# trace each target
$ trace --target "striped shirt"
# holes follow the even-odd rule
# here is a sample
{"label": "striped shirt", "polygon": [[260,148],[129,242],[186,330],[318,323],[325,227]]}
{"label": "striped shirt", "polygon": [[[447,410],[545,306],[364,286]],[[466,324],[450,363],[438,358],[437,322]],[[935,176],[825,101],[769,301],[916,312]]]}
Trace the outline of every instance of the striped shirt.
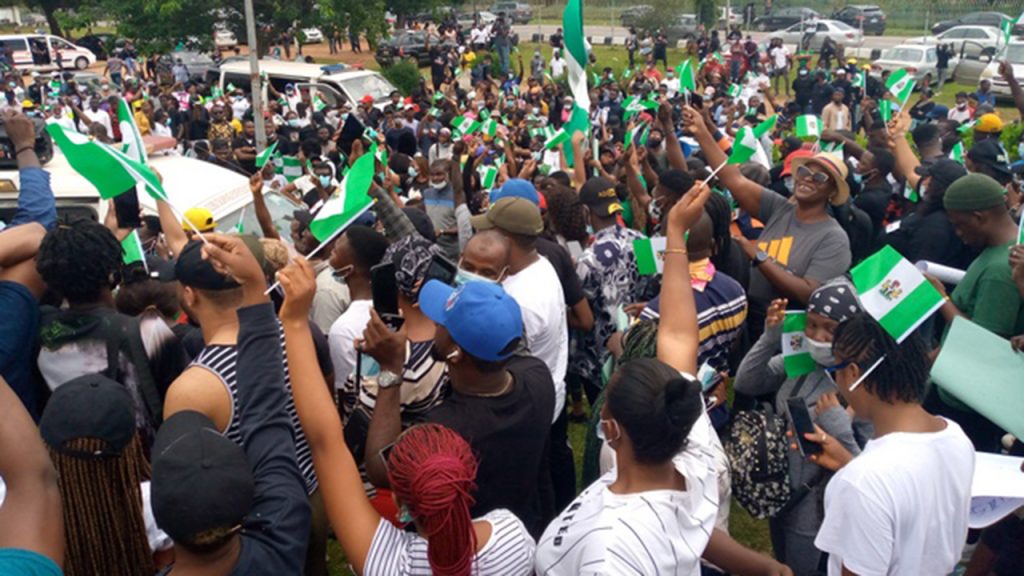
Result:
{"label": "striped shirt", "polygon": [[[191,365],[204,368],[219,378],[226,388],[231,399],[231,413],[227,429],[223,432],[226,437],[241,446],[243,441],[240,431],[238,396],[237,369],[238,351],[236,345],[207,345],[193,361]],[[318,482],[314,469],[311,452],[295,409],[292,395],[287,355],[283,356],[285,384],[287,391],[286,408],[294,433],[297,464],[305,481],[307,494],[311,494],[317,490]],[[284,333],[280,330],[280,339],[283,350],[285,345]]]}
{"label": "striped shirt", "polygon": [[615,494],[607,488],[617,479],[614,468],[581,493],[548,527],[538,543],[535,566],[538,576],[561,575],[644,575],[667,574],[700,575],[700,556],[710,539],[718,509],[718,491],[711,437],[715,433],[707,416],[703,414],[694,425],[684,450],[672,460],[678,472],[685,478],[686,490],[656,490],[627,494]]}
{"label": "striped shirt", "polygon": [[[511,576],[532,574],[535,543],[520,520],[508,510],[500,509],[491,512],[476,520],[491,523],[492,535],[478,552],[474,560],[472,572],[473,576]],[[363,572],[364,576],[428,576],[432,574],[427,555],[428,541],[417,534],[405,532],[382,518],[372,540]]]}

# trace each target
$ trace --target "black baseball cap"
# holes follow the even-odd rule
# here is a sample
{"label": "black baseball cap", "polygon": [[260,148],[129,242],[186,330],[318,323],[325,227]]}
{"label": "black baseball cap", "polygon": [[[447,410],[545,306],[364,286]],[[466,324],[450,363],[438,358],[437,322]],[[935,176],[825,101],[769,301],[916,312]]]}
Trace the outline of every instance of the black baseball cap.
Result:
{"label": "black baseball cap", "polygon": [[969,149],[967,156],[973,163],[987,166],[997,173],[1004,176],[1012,176],[1007,154],[996,140],[987,139],[976,143]]}
{"label": "black baseball cap", "polygon": [[206,290],[218,291],[237,288],[241,286],[231,278],[216,271],[210,262],[204,259],[202,255],[202,248],[203,242],[199,240],[193,240],[185,245],[175,262],[174,269],[174,278],[184,286]]}
{"label": "black baseball cap", "polygon": [[190,542],[199,534],[215,529],[226,529],[239,525],[252,508],[255,490],[252,469],[242,448],[218,432],[213,422],[207,416],[195,411],[182,411],[164,421],[157,434],[152,451],[153,458],[151,493],[152,510],[158,527],[176,541]]}
{"label": "black baseball cap", "polygon": [[[46,444],[53,450],[67,455],[85,459],[98,459],[119,456],[135,435],[136,426],[132,399],[124,386],[102,374],[88,374],[69,381],[59,386],[50,397],[40,421],[40,434]],[[96,451],[85,451],[74,449],[68,446],[69,441],[88,437],[102,441],[103,446]]]}
{"label": "black baseball cap", "polygon": [[579,197],[581,203],[587,206],[600,217],[609,217],[623,210],[615,189],[615,184],[606,178],[602,177],[595,177],[588,180],[581,189]]}
{"label": "black baseball cap", "polygon": [[960,178],[966,175],[967,172],[963,165],[954,160],[946,158],[941,158],[928,164],[923,164],[915,167],[915,173],[922,177],[929,176],[934,180],[938,182],[945,188]]}

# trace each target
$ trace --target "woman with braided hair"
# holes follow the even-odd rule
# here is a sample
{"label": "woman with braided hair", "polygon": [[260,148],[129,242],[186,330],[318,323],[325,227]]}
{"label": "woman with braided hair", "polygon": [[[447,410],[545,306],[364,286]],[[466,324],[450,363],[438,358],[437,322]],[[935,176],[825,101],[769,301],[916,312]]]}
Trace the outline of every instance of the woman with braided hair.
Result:
{"label": "woman with braided hair", "polygon": [[287,358],[292,371],[295,406],[310,445],[327,512],[344,553],[358,574],[395,576],[409,574],[511,576],[532,574],[534,543],[522,522],[508,510],[498,509],[475,519],[470,516],[478,464],[467,442],[452,430],[437,424],[424,424],[408,428],[391,447],[380,452],[386,463],[388,478],[400,511],[399,522],[415,526],[415,532],[405,532],[381,516],[367,498],[356,463],[344,440],[342,426],[324,378],[318,369],[307,318],[316,286],[311,266],[300,257],[277,274],[286,295],[280,314],[285,333]]}

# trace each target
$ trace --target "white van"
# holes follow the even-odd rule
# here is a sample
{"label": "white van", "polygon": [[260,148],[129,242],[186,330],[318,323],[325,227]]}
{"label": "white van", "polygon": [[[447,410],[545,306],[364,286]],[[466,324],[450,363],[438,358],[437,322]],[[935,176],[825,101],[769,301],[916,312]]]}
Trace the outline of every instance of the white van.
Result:
{"label": "white van", "polygon": [[22,70],[54,70],[60,68],[57,61],[58,55],[63,68],[83,70],[96,62],[96,55],[88,49],[74,44],[62,38],[47,34],[14,34],[12,35],[0,35],[0,50],[11,52],[14,60],[15,68]]}
{"label": "white van", "polygon": [[979,81],[986,79],[991,81],[991,90],[999,100],[1012,100],[1013,96],[1008,84],[998,72],[999,63],[1005,60],[1011,65],[1015,77],[1019,79],[1024,77],[1024,39],[1011,39],[1009,43],[1003,46],[997,54],[981,73]]}
{"label": "white van", "polygon": [[[164,188],[174,206],[182,213],[190,207],[205,207],[211,211],[217,223],[218,231],[227,232],[233,230],[242,216],[244,231],[259,231],[259,225],[253,208],[248,179],[237,173],[205,161],[179,156],[150,156],[149,163],[162,175]],[[51,174],[51,185],[56,201],[58,217],[86,217],[102,222],[107,212],[108,202],[100,198],[94,186],[72,169],[62,154],[57,153],[43,168]],[[1,170],[0,175],[0,220],[9,223],[16,209],[19,187],[19,174],[17,170]],[[263,196],[280,234],[286,239],[290,233],[290,222],[285,218],[301,207],[277,192],[267,192]],[[140,193],[138,197],[144,213],[157,214],[156,203],[146,193]]]}
{"label": "white van", "polygon": [[[287,84],[294,84],[299,88],[318,89],[327,104],[335,105],[339,95],[355,106],[367,94],[373,98],[375,107],[382,108],[389,103],[389,94],[396,89],[388,80],[375,71],[361,70],[339,65],[323,65],[264,59],[259,61],[260,71],[279,92],[283,93]],[[210,73],[219,74],[219,79],[209,79],[211,84],[217,83],[223,91],[230,84],[249,92],[250,85],[250,69],[248,61],[234,61],[223,65]]]}

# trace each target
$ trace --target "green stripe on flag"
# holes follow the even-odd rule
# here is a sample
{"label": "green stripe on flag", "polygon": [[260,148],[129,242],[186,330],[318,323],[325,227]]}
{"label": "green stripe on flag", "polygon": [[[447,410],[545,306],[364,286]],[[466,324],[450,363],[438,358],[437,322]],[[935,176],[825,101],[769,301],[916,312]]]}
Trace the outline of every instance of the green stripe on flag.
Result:
{"label": "green stripe on flag", "polygon": [[655,237],[637,239],[633,241],[633,247],[636,260],[638,273],[642,275],[655,275],[661,273],[663,269],[663,254],[668,240],[664,237]]}
{"label": "green stripe on flag", "polygon": [[1020,219],[1019,225],[1018,234],[1017,244],[1024,244],[1024,212],[1022,212]]}
{"label": "green stripe on flag", "polygon": [[806,322],[806,311],[787,311],[784,317],[781,338],[781,345],[784,366],[787,376],[791,378],[798,377],[812,372],[817,368],[817,364],[811,356],[807,345],[805,332]]}
{"label": "green stripe on flag", "polygon": [[145,165],[131,159],[122,152],[110,146],[91,139],[75,131],[66,130],[58,124],[52,123],[45,126],[47,131],[72,168],[95,187],[102,199],[110,199],[136,188],[139,184],[143,184],[148,194],[155,199],[166,200],[167,196],[159,179],[153,171]]}
{"label": "green stripe on flag", "polygon": [[873,288],[882,282],[890,272],[903,258],[897,251],[889,246],[887,245],[851,270],[851,279],[859,295]]}
{"label": "green stripe on flag", "polygon": [[268,161],[272,158],[277,148],[278,142],[275,140],[270,146],[266,148],[259,154],[255,160],[255,166],[258,168],[263,168]]}
{"label": "green stripe on flag", "polygon": [[850,275],[864,309],[881,324],[897,342],[901,342],[919,325],[942,305],[943,298],[917,268],[890,246],[886,246],[852,269]]}
{"label": "green stripe on flag", "polygon": [[376,144],[374,144],[368,153],[362,155],[356,160],[340,185],[338,190],[323,206],[310,224],[310,232],[321,242],[328,241],[372,206],[373,200],[367,193],[370,187],[375,169]]}
{"label": "green stripe on flag", "polygon": [[125,148],[125,154],[132,160],[145,164],[147,160],[146,150],[142,138],[141,134],[137,126],[130,106],[125,98],[120,98],[118,106],[118,117],[119,129],[122,136],[122,143]]}
{"label": "green stripe on flag", "polygon": [[121,244],[123,252],[123,264],[131,264],[135,262],[142,262],[145,266],[145,260],[144,251],[137,230],[133,230],[129,235],[122,240]]}
{"label": "green stripe on flag", "polygon": [[902,301],[898,307],[894,308],[878,320],[882,327],[899,342],[904,339],[942,305],[943,301],[942,297],[930,282],[924,280],[913,289]]}

